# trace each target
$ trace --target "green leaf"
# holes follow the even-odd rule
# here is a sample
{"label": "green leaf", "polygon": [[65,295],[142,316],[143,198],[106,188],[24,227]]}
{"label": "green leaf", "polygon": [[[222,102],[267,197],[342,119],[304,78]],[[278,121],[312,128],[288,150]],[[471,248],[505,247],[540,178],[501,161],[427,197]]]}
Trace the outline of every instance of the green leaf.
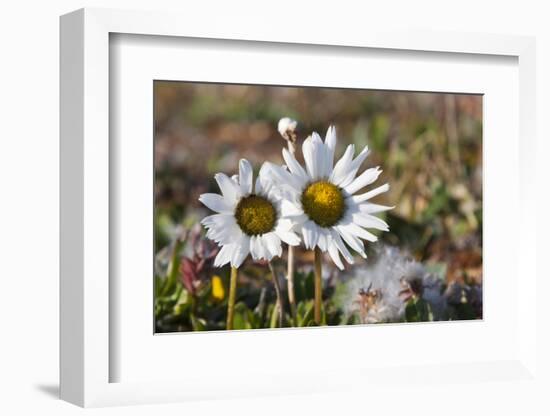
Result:
{"label": "green leaf", "polygon": [[270,324],[270,328],[274,328],[278,327],[278,308],[274,306],[271,312]]}
{"label": "green leaf", "polygon": [[167,295],[175,287],[177,280],[179,272],[180,260],[180,252],[184,246],[184,242],[179,239],[175,241],[172,253],[170,262],[168,267],[166,280],[161,292],[162,295]]}
{"label": "green leaf", "polygon": [[476,315],[474,309],[471,304],[467,303],[460,303],[460,304],[456,306],[456,319],[461,320],[469,320],[476,319]]}
{"label": "green leaf", "polygon": [[194,331],[202,331],[206,330],[206,322],[205,320],[201,318],[197,318],[194,314],[190,314],[192,315],[190,316],[192,325]]}
{"label": "green leaf", "polygon": [[297,310],[298,320],[298,327],[305,327],[309,325],[309,322],[313,320],[314,308],[314,301],[308,301],[306,302],[301,302],[298,306]]}
{"label": "green leaf", "polygon": [[313,272],[305,274],[298,271],[295,275],[295,291],[296,299],[297,303],[308,300],[313,298],[314,294],[314,276]]}
{"label": "green leaf", "polygon": [[154,281],[155,298],[158,298],[161,294],[162,289],[164,285],[164,279],[163,279],[159,276],[155,276]]}
{"label": "green leaf", "polygon": [[312,299],[314,295],[314,289],[315,285],[314,280],[314,274],[315,273],[311,272],[306,275],[306,276],[304,280],[304,288],[305,292],[304,299]]}
{"label": "green leaf", "polygon": [[439,185],[435,190],[433,195],[429,202],[428,207],[423,211],[422,216],[423,221],[426,222],[431,220],[443,210],[447,208],[449,201],[449,196],[444,185]]}
{"label": "green leaf", "polygon": [[233,325],[234,329],[248,329],[251,327],[247,321],[247,314],[248,308],[244,303],[240,302],[235,305],[234,320]]}
{"label": "green leaf", "polygon": [[407,303],[405,309],[405,317],[407,322],[418,322],[419,320],[418,311],[415,304],[414,299],[410,299]]}
{"label": "green leaf", "polygon": [[253,311],[249,309],[248,314],[248,321],[250,324],[250,328],[256,329],[261,328],[261,317]]}
{"label": "green leaf", "polygon": [[433,314],[429,303],[424,300],[420,298],[411,298],[407,303],[405,309],[405,317],[407,322],[424,322],[433,321]]}

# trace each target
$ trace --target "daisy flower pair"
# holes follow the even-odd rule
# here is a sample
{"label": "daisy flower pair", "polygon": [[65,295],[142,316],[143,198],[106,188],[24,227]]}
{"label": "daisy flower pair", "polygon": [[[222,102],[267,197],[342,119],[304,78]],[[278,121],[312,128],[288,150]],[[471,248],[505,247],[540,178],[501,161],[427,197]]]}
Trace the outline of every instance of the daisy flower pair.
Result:
{"label": "daisy flower pair", "polygon": [[265,161],[254,184],[252,166],[243,158],[239,164],[239,173],[231,178],[221,172],[214,176],[222,194],[202,194],[198,200],[217,213],[203,219],[202,223],[207,229],[206,236],[220,245],[221,249],[215,260],[215,266],[220,267],[230,262],[232,269],[237,269],[250,254],[253,259],[269,261],[282,254],[282,241],[292,247],[303,243],[306,249],[316,250],[316,270],[320,276],[321,253],[327,253],[339,269],[345,269],[341,257],[351,264],[355,261],[349,249],[366,258],[363,240],[374,242],[378,238],[366,228],[388,231],[388,224],[374,215],[392,208],[369,202],[372,197],[389,190],[388,183],[360,194],[356,193],[376,181],[381,172],[378,167],[368,169],[358,175],[359,170],[369,153],[367,146],[354,158],[355,149],[353,144],[348,145],[342,157],[334,164],[334,159],[337,140],[335,129],[332,125],[328,130],[324,142],[315,131],[305,140],[302,146],[305,167],[300,164],[291,151],[284,149],[282,154],[286,165],[281,166]]}
{"label": "daisy flower pair", "polygon": [[[382,171],[377,167],[365,170],[360,176],[356,175],[369,153],[367,146],[354,159],[354,145],[350,144],[335,165],[333,161],[337,139],[335,129],[332,125],[326,135],[325,141],[315,132],[305,140],[302,147],[305,163],[305,169],[287,149],[283,149],[283,157],[287,166],[278,166],[270,162],[264,163],[254,184],[252,166],[243,158],[239,164],[239,173],[231,178],[222,173],[215,174],[215,178],[222,195],[209,193],[201,195],[199,201],[216,213],[203,219],[202,223],[207,229],[207,237],[219,244],[222,248],[215,260],[215,266],[220,267],[228,263],[237,269],[249,254],[256,260],[271,260],[282,253],[282,242],[295,246],[303,242],[306,249],[318,248],[323,252],[327,252],[338,268],[344,268],[340,255],[349,263],[353,264],[353,258],[347,246],[366,258],[363,240],[375,242],[378,238],[364,228],[388,231],[388,224],[374,215],[392,208],[368,202],[371,198],[390,189],[388,183],[361,194],[356,192],[375,182]],[[302,239],[297,236],[296,232],[301,233]]]}

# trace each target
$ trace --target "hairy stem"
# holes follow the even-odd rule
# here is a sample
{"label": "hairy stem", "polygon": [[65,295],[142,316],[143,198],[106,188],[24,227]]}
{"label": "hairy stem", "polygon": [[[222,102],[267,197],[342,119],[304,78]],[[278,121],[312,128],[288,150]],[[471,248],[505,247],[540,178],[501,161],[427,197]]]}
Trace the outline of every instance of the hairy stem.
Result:
{"label": "hairy stem", "polygon": [[277,300],[278,315],[279,327],[283,327],[283,317],[284,313],[282,299],[282,295],[279,280],[277,276],[271,261],[269,261],[268,264],[272,277],[275,288]]}
{"label": "hairy stem", "polygon": [[231,331],[233,328],[234,315],[234,311],[236,295],[237,281],[238,269],[234,267],[231,267],[230,284],[229,294],[228,301],[228,307],[226,329]]}
{"label": "hairy stem", "polygon": [[317,247],[315,248],[314,269],[314,280],[315,294],[314,305],[314,319],[316,324],[319,325],[321,324],[321,317],[322,295],[322,254],[320,249]]}

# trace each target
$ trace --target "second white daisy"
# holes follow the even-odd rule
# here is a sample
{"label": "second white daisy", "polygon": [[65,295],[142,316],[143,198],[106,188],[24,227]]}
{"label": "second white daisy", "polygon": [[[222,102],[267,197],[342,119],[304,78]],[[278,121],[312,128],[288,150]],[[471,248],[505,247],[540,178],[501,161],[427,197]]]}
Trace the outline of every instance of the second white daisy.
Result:
{"label": "second white daisy", "polygon": [[231,178],[222,173],[215,174],[215,179],[221,191],[221,195],[210,193],[202,194],[199,199],[202,203],[217,213],[203,219],[201,223],[207,228],[207,237],[217,242],[221,249],[215,260],[215,267],[221,267],[229,262],[233,268],[238,268],[250,253],[254,260],[269,260],[282,254],[281,240],[290,245],[297,245],[301,242],[299,238],[292,230],[292,222],[284,218],[281,211],[281,204],[270,184],[267,169],[263,166],[254,185],[251,164],[245,159],[241,159],[239,163],[239,174]]}
{"label": "second white daisy", "polygon": [[323,252],[328,252],[331,258],[338,268],[344,269],[340,253],[349,264],[353,263],[353,258],[347,246],[366,258],[363,240],[373,242],[377,240],[376,236],[365,229],[368,228],[389,231],[388,225],[373,214],[393,208],[368,202],[371,198],[388,190],[389,184],[381,185],[367,192],[356,195],[358,191],[375,182],[382,171],[378,167],[367,169],[357,177],[359,169],[369,153],[367,146],[354,158],[355,149],[353,144],[349,144],[344,154],[334,165],[334,155],[337,139],[334,125],[328,129],[324,143],[319,135],[315,132],[304,141],[302,148],[305,165],[305,170],[287,149],[283,149],[283,156],[287,168],[269,164],[276,185],[285,195],[282,205],[282,215],[293,220],[296,230],[301,230],[305,247],[309,249],[319,248]]}

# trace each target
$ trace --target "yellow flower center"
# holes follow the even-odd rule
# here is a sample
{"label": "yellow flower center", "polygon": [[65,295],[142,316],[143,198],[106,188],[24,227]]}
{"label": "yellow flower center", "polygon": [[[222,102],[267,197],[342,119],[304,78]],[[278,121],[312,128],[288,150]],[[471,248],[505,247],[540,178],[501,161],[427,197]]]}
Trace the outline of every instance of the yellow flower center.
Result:
{"label": "yellow flower center", "polygon": [[312,220],[321,227],[329,227],[337,223],[343,216],[345,209],[345,204],[344,197],[341,190],[335,185],[326,181],[320,181],[309,184],[302,194],[301,200],[304,211],[308,216]]}
{"label": "yellow flower center", "polygon": [[225,289],[222,280],[219,275],[214,275],[212,278],[212,286],[211,291],[213,298],[219,301],[223,300],[225,296]]}
{"label": "yellow flower center", "polygon": [[248,235],[261,235],[269,232],[274,228],[276,220],[276,211],[270,201],[263,197],[255,195],[251,195],[241,199],[236,208],[235,213],[236,220],[242,231]]}

